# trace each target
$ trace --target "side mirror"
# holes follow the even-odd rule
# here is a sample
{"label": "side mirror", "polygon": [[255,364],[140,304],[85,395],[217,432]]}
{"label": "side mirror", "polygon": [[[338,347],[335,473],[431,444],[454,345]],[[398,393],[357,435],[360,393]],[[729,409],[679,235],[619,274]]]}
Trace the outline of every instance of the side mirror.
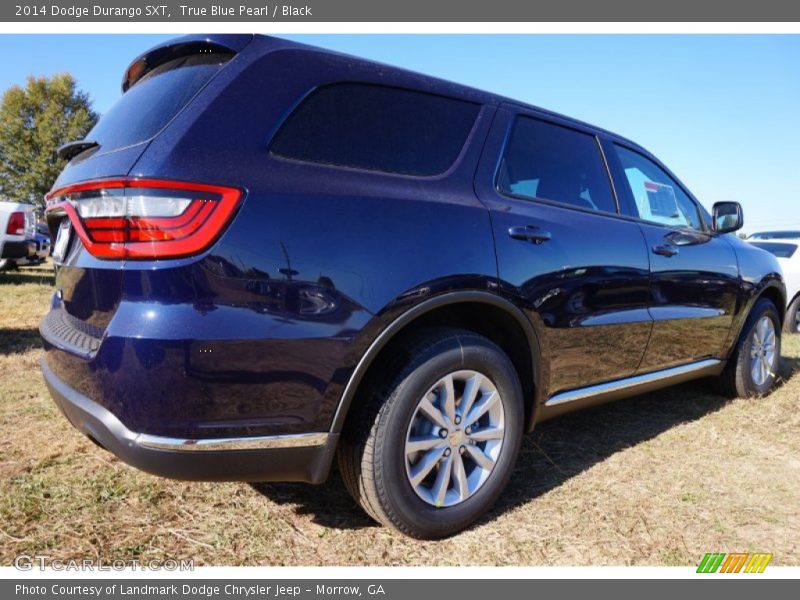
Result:
{"label": "side mirror", "polygon": [[743,213],[741,205],[738,202],[726,201],[715,203],[712,208],[713,226],[714,231],[718,233],[730,233],[743,227]]}

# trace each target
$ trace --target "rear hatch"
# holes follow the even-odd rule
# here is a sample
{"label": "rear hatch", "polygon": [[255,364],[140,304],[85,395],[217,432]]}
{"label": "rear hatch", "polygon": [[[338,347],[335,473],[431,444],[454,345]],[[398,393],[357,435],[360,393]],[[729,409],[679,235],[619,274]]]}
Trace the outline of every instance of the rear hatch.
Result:
{"label": "rear hatch", "polygon": [[[189,254],[192,247],[185,247],[179,252],[153,252],[132,253],[128,241],[148,241],[151,249],[163,238],[168,235],[157,227],[185,233],[199,218],[208,216],[203,205],[192,204],[194,199],[221,200],[223,195],[216,190],[179,189],[158,180],[143,188],[134,186],[128,178],[136,162],[152,141],[169,129],[170,122],[198,98],[208,84],[250,40],[252,36],[186,36],[152,49],[133,61],[124,74],[121,96],[80,143],[65,146],[64,153],[69,162],[48,196],[47,219],[54,245],[53,257],[57,268],[56,292],[51,313],[43,323],[42,331],[47,341],[71,352],[89,357],[96,351],[105,329],[116,311],[124,293],[124,268],[127,261],[174,257]],[[195,211],[194,217],[188,213],[190,208]]]}

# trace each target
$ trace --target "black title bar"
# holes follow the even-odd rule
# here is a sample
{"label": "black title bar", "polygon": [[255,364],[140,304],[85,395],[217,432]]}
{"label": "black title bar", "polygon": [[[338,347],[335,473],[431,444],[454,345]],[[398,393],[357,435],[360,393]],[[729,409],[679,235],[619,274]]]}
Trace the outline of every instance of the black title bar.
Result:
{"label": "black title bar", "polygon": [[153,0],[152,4],[121,0],[50,0],[52,1],[0,3],[0,21],[5,22],[337,22],[773,22],[800,21],[800,3],[783,0],[761,0],[757,2],[744,2],[737,0],[672,0],[668,2],[647,2],[640,0],[468,0],[314,0],[291,2],[275,2],[252,0],[240,0],[215,2],[186,0],[171,1]]}

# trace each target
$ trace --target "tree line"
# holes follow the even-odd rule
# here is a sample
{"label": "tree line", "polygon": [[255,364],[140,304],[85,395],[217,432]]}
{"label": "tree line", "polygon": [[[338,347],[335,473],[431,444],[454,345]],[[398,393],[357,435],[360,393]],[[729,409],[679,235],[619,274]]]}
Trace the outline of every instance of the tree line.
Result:
{"label": "tree line", "polygon": [[0,201],[15,201],[33,204],[42,209],[44,205],[44,197],[67,162],[56,155],[57,149],[65,143],[84,138],[94,126],[99,117],[93,110],[89,95],[78,88],[77,83],[71,74],[63,73],[48,77],[29,76],[25,86],[12,86],[5,91],[0,102]]}

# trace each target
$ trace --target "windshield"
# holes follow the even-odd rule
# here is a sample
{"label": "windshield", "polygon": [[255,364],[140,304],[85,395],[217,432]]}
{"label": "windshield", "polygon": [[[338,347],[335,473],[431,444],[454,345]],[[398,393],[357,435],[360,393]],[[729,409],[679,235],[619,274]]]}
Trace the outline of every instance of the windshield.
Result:
{"label": "windshield", "polygon": [[772,232],[761,232],[755,233],[750,236],[750,239],[759,239],[763,240],[774,239],[787,239],[800,238],[800,231],[774,231]]}
{"label": "windshield", "polygon": [[791,258],[797,249],[797,244],[773,242],[754,242],[751,244],[765,250],[780,258]]}

